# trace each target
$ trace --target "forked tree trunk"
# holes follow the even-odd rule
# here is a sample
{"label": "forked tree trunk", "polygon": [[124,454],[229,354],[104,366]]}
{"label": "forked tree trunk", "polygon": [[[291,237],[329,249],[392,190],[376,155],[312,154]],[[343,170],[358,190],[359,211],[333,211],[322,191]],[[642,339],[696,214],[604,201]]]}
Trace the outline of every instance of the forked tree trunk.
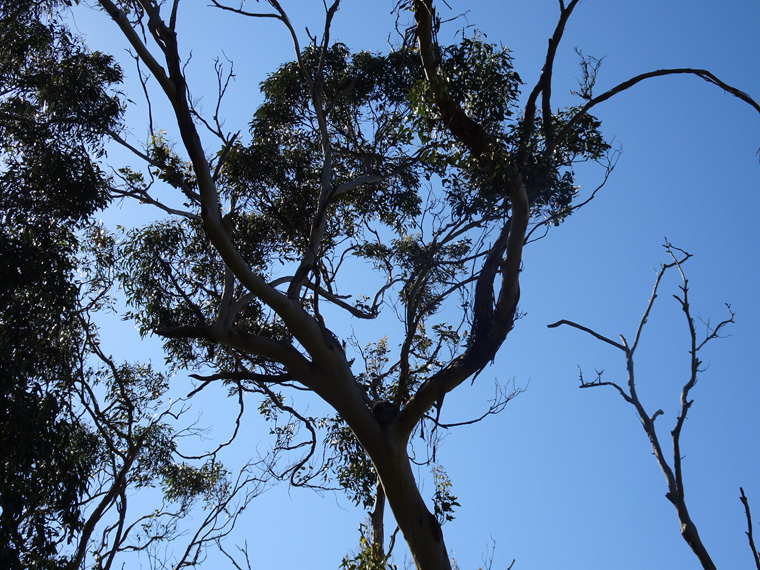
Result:
{"label": "forked tree trunk", "polygon": [[408,546],[416,568],[420,570],[451,570],[451,565],[440,525],[435,517],[428,509],[419,491],[411,466],[407,451],[407,443],[404,437],[403,441],[392,441],[386,440],[385,453],[381,453],[382,457],[371,457],[382,483],[389,506]]}
{"label": "forked tree trunk", "polygon": [[388,505],[407,544],[417,570],[451,570],[451,564],[445,544],[441,527],[436,518],[428,509],[418,487],[407,451],[409,443],[410,432],[397,422],[386,424],[379,422],[364,403],[361,391],[353,376],[342,352],[337,352],[332,365],[332,373],[313,377],[313,383],[318,387],[314,390],[336,410],[348,425],[371,460],[380,479]]}

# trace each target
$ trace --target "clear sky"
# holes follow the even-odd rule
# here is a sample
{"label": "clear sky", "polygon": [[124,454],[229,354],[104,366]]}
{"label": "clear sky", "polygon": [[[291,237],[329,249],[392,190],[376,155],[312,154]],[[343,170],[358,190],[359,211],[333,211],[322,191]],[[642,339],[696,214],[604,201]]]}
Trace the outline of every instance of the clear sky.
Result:
{"label": "clear sky", "polygon": [[[496,362],[471,387],[464,385],[446,401],[441,420],[460,421],[482,409],[491,394],[493,377],[527,388],[500,416],[451,432],[437,453],[448,470],[461,507],[444,529],[447,544],[463,570],[477,568],[493,539],[496,547],[494,569],[507,567],[514,557],[516,570],[579,569],[697,569],[697,561],[680,538],[675,511],[665,497],[665,482],[633,410],[611,389],[578,390],[578,365],[588,378],[601,369],[609,380],[625,381],[622,353],[570,328],[547,329],[545,325],[566,317],[616,339],[619,333],[631,337],[648,300],[659,263],[665,261],[664,238],[695,255],[685,267],[690,279],[693,312],[715,322],[725,317],[723,302],[729,302],[737,315],[729,337],[710,344],[703,355],[706,369],[692,395],[695,400],[682,436],[687,502],[705,543],[719,568],[736,569],[753,567],[745,535],[746,523],[738,495],[743,485],[760,521],[760,420],[756,411],[760,396],[760,375],[755,360],[760,319],[758,245],[760,241],[760,117],[749,107],[696,77],[656,78],[596,108],[606,136],[622,146],[622,156],[605,189],[589,205],[526,250],[520,307],[526,314],[508,338]],[[604,61],[598,80],[598,92],[639,73],[665,67],[706,67],[724,81],[760,98],[760,4],[755,0],[641,0],[637,2],[586,0],[579,4],[568,26],[555,66],[554,101],[556,107],[578,103],[570,94],[579,74],[574,46]],[[337,568],[342,555],[355,546],[363,514],[342,497],[280,486],[254,501],[241,522],[236,540],[247,540],[254,569]],[[180,9],[180,41],[194,52],[188,73],[192,91],[213,100],[212,57],[224,54],[235,63],[236,79],[223,109],[229,131],[244,130],[259,101],[258,82],[294,54],[284,27],[271,20],[246,20],[208,8],[202,0],[185,0]],[[440,2],[441,15],[467,13],[441,30],[441,42],[465,25],[483,31],[491,41],[510,47],[527,92],[537,79],[559,9],[556,0],[449,1],[451,12]],[[671,295],[679,283],[667,280],[646,328],[637,359],[640,396],[651,412],[661,407],[665,414],[657,420],[663,442],[675,422],[680,389],[689,372],[684,321]],[[393,28],[392,0],[344,0],[331,35],[356,50],[384,51]],[[107,16],[79,11],[74,12],[78,28],[94,46],[121,54],[124,44]],[[322,4],[319,0],[281,0],[298,30],[322,30]],[[128,81],[126,90],[135,103],[128,116],[133,135],[144,136],[139,94]],[[229,415],[219,402],[208,405],[202,418],[222,433]],[[102,332],[115,355],[132,333],[112,324]],[[134,206],[110,210],[105,221],[129,226],[137,220]],[[583,168],[576,179],[588,192],[600,182],[601,169]],[[252,421],[246,437],[251,449],[265,445],[265,433]],[[248,1],[250,10],[265,5]]]}

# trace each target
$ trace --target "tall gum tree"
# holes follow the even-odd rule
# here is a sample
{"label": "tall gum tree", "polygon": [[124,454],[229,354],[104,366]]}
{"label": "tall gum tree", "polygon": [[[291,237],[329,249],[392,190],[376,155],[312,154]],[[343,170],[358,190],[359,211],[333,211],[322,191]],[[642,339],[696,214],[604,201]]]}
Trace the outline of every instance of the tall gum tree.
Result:
{"label": "tall gum tree", "polygon": [[[409,27],[389,56],[355,53],[330,38],[340,1],[325,4],[324,27],[303,45],[282,4],[269,0],[265,12],[213,0],[213,8],[237,17],[278,21],[290,33],[296,57],[262,83],[265,100],[250,122],[250,143],[238,133],[226,133],[218,108],[206,117],[193,101],[187,63],[192,41],[178,34],[181,2],[98,0],[128,42],[144,76],[157,83],[172,112],[182,151],[155,129],[143,148],[130,143],[117,131],[111,135],[145,161],[148,172],[176,190],[175,198],[162,199],[139,171],[125,168],[114,194],[151,203],[170,215],[167,219],[129,233],[119,251],[118,272],[142,332],[163,336],[167,355],[177,367],[194,369],[202,387],[219,381],[238,394],[254,392],[264,399],[262,410],[271,417],[287,416],[309,434],[304,442],[294,443],[287,428],[277,434],[280,449],[308,449],[304,456],[276,471],[294,484],[318,486],[324,473],[332,473],[357,502],[371,507],[370,558],[382,566],[390,552],[383,528],[383,506],[388,505],[418,569],[452,568],[441,526],[457,502],[442,485],[430,509],[417,483],[409,450],[412,436],[425,438],[434,464],[441,408],[456,398],[456,388],[478,376],[492,362],[519,317],[520,279],[525,244],[531,231],[560,223],[578,208],[573,166],[582,161],[612,161],[592,110],[619,94],[659,76],[688,75],[712,84],[760,112],[754,99],[703,69],[677,68],[648,71],[595,95],[596,60],[585,59],[579,106],[557,110],[552,103],[553,66],[565,29],[579,1],[559,2],[559,17],[549,42],[541,73],[518,109],[520,81],[508,52],[473,34],[450,46],[437,44],[441,23],[432,0],[398,2],[399,21],[409,18]],[[388,311],[399,317],[399,340],[361,345],[341,329],[340,313],[371,321]],[[302,388],[317,394],[336,414],[327,418],[310,418],[289,405],[282,392]],[[349,290],[353,258],[366,260],[375,270],[380,284],[372,290]],[[501,392],[489,412],[498,412],[515,393]],[[219,98],[225,93],[229,78],[218,66]],[[320,458],[317,442],[326,429],[330,435]],[[452,319],[452,306],[462,310]]]}

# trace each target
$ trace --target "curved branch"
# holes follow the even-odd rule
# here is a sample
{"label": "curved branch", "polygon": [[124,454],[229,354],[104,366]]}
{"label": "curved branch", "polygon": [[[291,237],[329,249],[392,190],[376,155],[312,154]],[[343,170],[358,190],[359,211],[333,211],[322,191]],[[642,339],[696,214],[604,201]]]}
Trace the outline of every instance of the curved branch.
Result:
{"label": "curved branch", "polygon": [[166,71],[153,56],[130,24],[124,12],[117,7],[111,0],[98,0],[100,4],[109,15],[117,24],[124,35],[134,49],[138,56],[145,64],[159,83],[169,99],[173,102],[177,99],[178,92],[174,83],[167,74]]}
{"label": "curved branch", "polygon": [[[519,278],[523,246],[529,218],[529,203],[526,188],[521,178],[516,176],[517,180],[511,184],[512,217],[502,230],[497,242],[505,242],[505,247],[492,249],[476,284],[476,312],[472,330],[471,343],[463,353],[429,378],[405,404],[397,420],[397,430],[408,436],[422,417],[436,402],[467,379],[478,374],[495,356],[499,348],[514,325],[520,293]],[[490,261],[501,273],[501,282],[498,296],[494,304],[492,295],[495,273],[486,271],[485,266]]]}
{"label": "curved branch", "polygon": [[[442,402],[443,397],[466,379],[477,375],[493,358],[514,324],[520,294],[519,275],[522,262],[522,253],[530,215],[530,201],[524,180],[519,172],[511,169],[507,159],[496,145],[496,140],[452,101],[438,72],[438,63],[433,35],[433,14],[432,0],[414,0],[414,16],[417,23],[417,37],[424,69],[437,107],[447,129],[486,167],[506,169],[503,179],[505,197],[510,198],[511,216],[502,228],[497,239],[489,251],[476,284],[473,309],[474,319],[472,327],[471,343],[463,353],[429,378],[406,403],[397,419],[396,427],[407,438],[421,418],[437,401]],[[494,284],[498,273],[501,277],[498,295],[494,301]],[[490,147],[494,152],[492,157],[488,151]]]}
{"label": "curved branch", "polygon": [[693,75],[721,88],[728,93],[746,103],[760,113],[760,105],[751,97],[742,91],[727,84],[705,69],[681,68],[673,69],[661,69],[641,74],[619,84],[597,97],[591,99],[574,115],[557,136],[555,140],[560,141],[570,133],[572,129],[590,109],[599,104],[645,80],[652,78],[673,75]]}
{"label": "curved branch", "polygon": [[604,342],[613,346],[625,352],[627,350],[623,345],[608,338],[587,327],[565,319],[563,319],[554,323],[547,325],[547,328],[555,328],[563,325],[567,325],[585,332]]}
{"label": "curved branch", "polygon": [[752,520],[749,503],[742,487],[740,487],[740,499],[744,508],[747,521],[747,527],[748,529],[745,534],[747,535],[750,549],[751,549],[757,570],[760,570],[760,556],[754,542],[752,526]]}
{"label": "curved branch", "polygon": [[568,20],[579,0],[572,0],[566,7],[562,1],[560,5],[561,13],[553,35],[549,40],[547,53],[541,75],[530,95],[525,107],[524,120],[526,128],[532,128],[535,117],[536,103],[539,94],[542,94],[542,109],[544,137],[546,142],[546,152],[550,155],[554,139],[553,133],[551,105],[551,86],[553,67],[557,49],[563,35]]}
{"label": "curved branch", "polygon": [[467,115],[458,104],[451,100],[445,83],[438,73],[438,66],[439,62],[436,53],[436,43],[434,39],[434,10],[432,0],[414,0],[414,15],[419,49],[426,78],[445,127],[476,157],[481,157],[492,140],[482,126]]}

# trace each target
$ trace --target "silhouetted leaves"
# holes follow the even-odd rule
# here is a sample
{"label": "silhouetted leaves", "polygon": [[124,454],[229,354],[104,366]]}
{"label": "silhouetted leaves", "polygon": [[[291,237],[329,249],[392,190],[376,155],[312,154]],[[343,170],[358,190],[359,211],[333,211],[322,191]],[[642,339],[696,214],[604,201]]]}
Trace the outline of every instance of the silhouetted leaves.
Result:
{"label": "silhouetted leaves", "polygon": [[56,569],[68,563],[57,555],[57,543],[69,539],[82,527],[79,499],[86,488],[95,459],[96,437],[71,408],[72,379],[79,373],[78,353],[82,342],[81,324],[77,318],[79,291],[72,278],[78,246],[75,230],[108,201],[107,178],[91,158],[101,152],[102,134],[117,126],[122,107],[109,90],[122,76],[110,57],[89,51],[48,15],[56,11],[59,2],[4,2],[0,8],[0,193],[0,262],[5,272],[0,293],[0,438],[3,459],[0,463],[0,566],[11,569],[35,567]]}

